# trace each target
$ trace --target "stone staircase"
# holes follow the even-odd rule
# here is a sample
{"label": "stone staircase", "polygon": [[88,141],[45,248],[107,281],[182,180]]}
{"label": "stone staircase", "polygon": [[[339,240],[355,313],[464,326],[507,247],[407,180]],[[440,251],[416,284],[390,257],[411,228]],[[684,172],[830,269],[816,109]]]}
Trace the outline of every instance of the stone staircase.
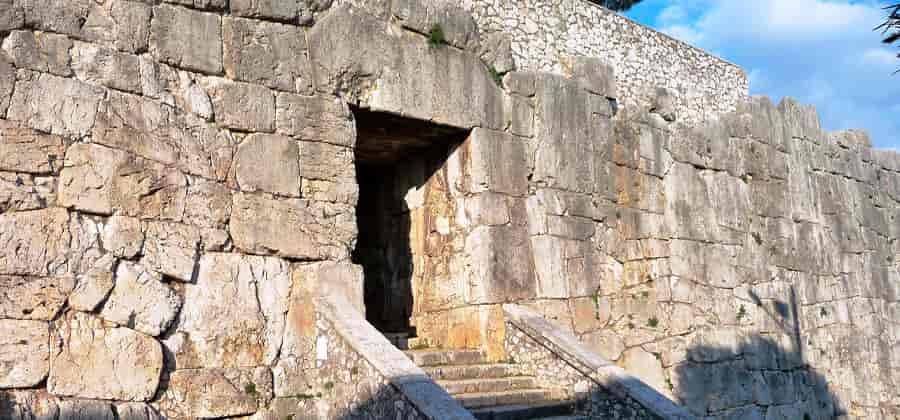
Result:
{"label": "stone staircase", "polygon": [[509,363],[488,363],[483,352],[476,350],[407,350],[406,354],[479,420],[523,420],[528,419],[559,420],[582,420],[584,417],[574,415],[576,403],[562,400],[559,391],[541,388],[537,384],[534,377],[521,375],[517,365]]}

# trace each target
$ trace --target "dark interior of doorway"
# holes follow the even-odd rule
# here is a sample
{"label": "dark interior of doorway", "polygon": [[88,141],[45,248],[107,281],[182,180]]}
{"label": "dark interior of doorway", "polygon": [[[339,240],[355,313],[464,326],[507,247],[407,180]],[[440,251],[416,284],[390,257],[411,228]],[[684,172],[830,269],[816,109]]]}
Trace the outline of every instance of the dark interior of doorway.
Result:
{"label": "dark interior of doorway", "polygon": [[426,188],[431,178],[438,175],[452,152],[468,135],[469,131],[386,113],[353,108],[357,129],[357,142],[355,152],[355,161],[360,193],[357,208],[358,240],[352,255],[353,262],[363,267],[365,279],[364,290],[367,320],[384,334],[415,337],[415,330],[411,322],[414,298],[413,284],[414,264],[418,259],[410,237],[413,219],[405,197],[410,190]]}

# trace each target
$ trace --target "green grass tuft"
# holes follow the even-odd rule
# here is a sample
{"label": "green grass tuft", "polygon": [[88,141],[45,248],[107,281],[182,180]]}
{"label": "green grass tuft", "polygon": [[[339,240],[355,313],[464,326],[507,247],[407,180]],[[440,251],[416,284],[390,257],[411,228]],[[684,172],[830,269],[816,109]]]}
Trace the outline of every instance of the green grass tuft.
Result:
{"label": "green grass tuft", "polygon": [[435,24],[430,30],[428,36],[428,42],[431,47],[437,47],[446,42],[445,35],[443,30],[440,24]]}

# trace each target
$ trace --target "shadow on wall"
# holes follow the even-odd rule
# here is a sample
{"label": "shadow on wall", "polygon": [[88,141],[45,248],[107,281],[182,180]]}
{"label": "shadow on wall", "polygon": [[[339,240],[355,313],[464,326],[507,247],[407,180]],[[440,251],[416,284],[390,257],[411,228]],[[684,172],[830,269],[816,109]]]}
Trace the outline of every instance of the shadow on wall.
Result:
{"label": "shadow on wall", "polygon": [[[751,291],[750,296],[756,305],[771,320],[780,332],[769,334],[754,334],[738,338],[731,345],[698,345],[687,349],[685,362],[675,367],[672,374],[677,400],[696,415],[725,419],[787,419],[810,420],[841,418],[848,413],[830,389],[826,378],[804,363],[802,334],[799,322],[796,291],[791,287],[789,302],[774,300],[764,301]],[[719,336],[717,342],[728,342],[728,337]],[[780,343],[778,338],[787,338],[786,342]]]}

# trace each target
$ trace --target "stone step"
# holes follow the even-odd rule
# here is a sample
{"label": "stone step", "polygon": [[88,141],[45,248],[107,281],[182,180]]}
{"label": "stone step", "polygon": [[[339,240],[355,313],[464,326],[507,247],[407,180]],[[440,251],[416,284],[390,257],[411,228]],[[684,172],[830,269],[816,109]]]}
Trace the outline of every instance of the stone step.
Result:
{"label": "stone step", "polygon": [[552,399],[552,392],[544,389],[522,389],[506,391],[457,394],[452,396],[466,408],[473,409],[513,405],[526,405],[538,401],[546,401]]}
{"label": "stone step", "polygon": [[535,388],[534,377],[529,377],[522,376],[518,377],[494,378],[477,378],[456,380],[437,381],[446,391],[452,395],[462,394],[481,393],[508,391],[524,389],[531,389]]}
{"label": "stone step", "polygon": [[432,366],[423,368],[427,374],[436,380],[452,380],[484,378],[501,378],[514,376],[518,376],[520,370],[518,366],[513,364],[476,364],[474,365]]}
{"label": "stone step", "polygon": [[575,411],[575,403],[568,401],[546,401],[541,403],[533,403],[521,405],[493,406],[470,410],[476,419],[483,420],[518,420],[529,419],[582,420],[584,417],[572,415]]}
{"label": "stone step", "polygon": [[462,365],[485,364],[485,354],[480,350],[412,350],[405,352],[415,364],[421,367],[455,365]]}

